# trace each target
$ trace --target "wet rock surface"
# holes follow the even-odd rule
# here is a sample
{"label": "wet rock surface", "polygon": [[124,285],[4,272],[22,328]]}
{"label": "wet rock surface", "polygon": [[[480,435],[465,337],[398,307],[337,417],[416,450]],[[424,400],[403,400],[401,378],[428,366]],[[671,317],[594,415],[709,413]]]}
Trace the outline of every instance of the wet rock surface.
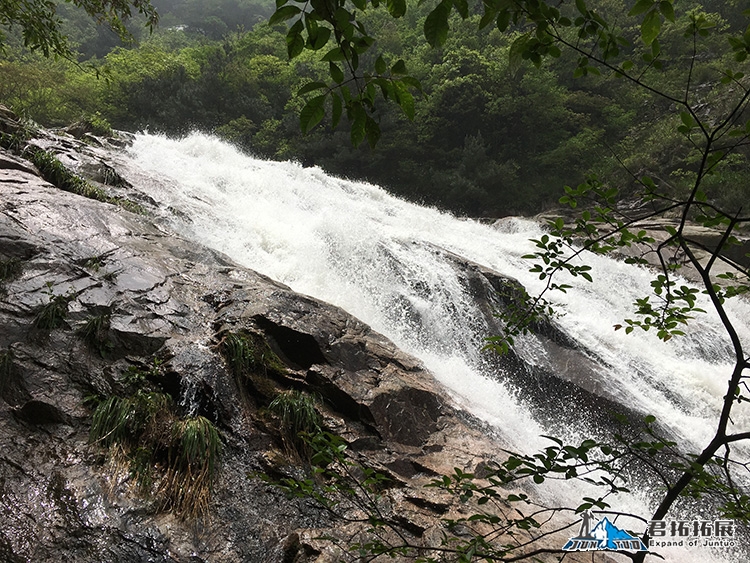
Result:
{"label": "wet rock surface", "polygon": [[[0,290],[0,560],[12,562],[97,561],[320,563],[351,559],[319,537],[329,534],[346,539],[366,524],[341,525],[310,501],[290,498],[255,475],[298,475],[303,464],[289,456],[265,408],[271,394],[291,388],[318,395],[326,427],[345,439],[354,455],[389,476],[393,484],[386,497],[406,530],[422,541],[441,541],[435,519],[464,510],[437,490],[423,488],[432,478],[459,469],[470,472],[504,455],[488,429],[453,410],[445,392],[415,359],[399,351],[390,341],[338,308],[292,292],[288,287],[237,265],[222,254],[174,236],[154,219],[56,189],[40,178],[33,164],[0,148],[0,259],[5,271]],[[197,519],[180,519],[137,490],[128,469],[114,462],[89,438],[93,398],[122,393],[133,369],[170,395],[183,413],[205,416],[219,428],[223,444],[221,464],[207,514]],[[235,376],[220,352],[222,338],[238,331],[263,339],[285,368],[252,383]],[[45,133],[35,143],[56,152],[65,163],[96,181],[107,168],[106,138],[93,147]],[[490,293],[503,281],[464,263],[478,292]],[[118,196],[129,195],[148,207],[148,197],[121,181]],[[100,340],[86,338],[95,320]],[[547,337],[567,349],[563,336],[551,334]]]}
{"label": "wet rock surface", "polygon": [[[263,402],[243,388],[217,350],[221,332],[244,330],[264,337],[288,369],[270,383],[275,389],[296,388],[320,395],[325,419],[363,455],[398,479],[411,498],[422,498],[421,485],[431,476],[459,465],[469,470],[494,454],[495,443],[456,421],[443,391],[414,359],[340,309],[297,294],[270,279],[235,265],[225,256],[176,237],[154,225],[149,218],[59,190],[41,179],[30,162],[0,151],[0,261],[17,266],[2,282],[0,305],[0,353],[3,358],[0,395],[0,561],[320,561],[331,556],[315,538],[331,524],[327,515],[308,501],[296,500],[251,475],[291,465],[262,410]],[[92,411],[88,398],[121,392],[123,375],[130,369],[150,370],[183,411],[204,415],[219,427],[224,444],[221,468],[207,516],[197,521],[177,518],[134,490],[128,471],[109,463],[102,449],[88,442]],[[106,318],[106,348],[96,349],[81,334],[92,318]],[[421,506],[405,499],[415,517],[429,523],[434,502],[425,499]],[[61,305],[49,326],[39,321],[54,302]],[[74,153],[67,160],[85,161],[87,157]]]}

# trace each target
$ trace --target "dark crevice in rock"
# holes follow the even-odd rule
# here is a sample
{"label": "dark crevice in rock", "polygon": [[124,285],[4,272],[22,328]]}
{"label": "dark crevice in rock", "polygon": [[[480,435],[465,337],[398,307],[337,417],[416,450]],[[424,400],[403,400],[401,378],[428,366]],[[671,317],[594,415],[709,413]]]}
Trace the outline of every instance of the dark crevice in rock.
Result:
{"label": "dark crevice in rock", "polygon": [[283,361],[296,369],[305,370],[316,364],[324,364],[328,363],[317,342],[313,336],[292,329],[275,323],[264,316],[257,315],[253,318],[257,324],[269,337],[269,343]]}
{"label": "dark crevice in rock", "polygon": [[450,504],[434,502],[424,498],[420,497],[410,496],[406,496],[406,500],[418,507],[428,510],[432,512],[440,515],[444,514],[450,509]]}
{"label": "dark crevice in rock", "polygon": [[28,400],[21,408],[13,410],[14,415],[19,419],[30,424],[35,425],[58,424],[58,423],[71,424],[71,419],[56,406],[39,400]]}
{"label": "dark crevice in rock", "polygon": [[315,392],[319,393],[334,410],[339,413],[354,420],[360,421],[378,434],[376,430],[376,422],[369,408],[353,399],[351,396],[338,387],[321,373],[315,370],[308,370],[306,377],[306,381]]}

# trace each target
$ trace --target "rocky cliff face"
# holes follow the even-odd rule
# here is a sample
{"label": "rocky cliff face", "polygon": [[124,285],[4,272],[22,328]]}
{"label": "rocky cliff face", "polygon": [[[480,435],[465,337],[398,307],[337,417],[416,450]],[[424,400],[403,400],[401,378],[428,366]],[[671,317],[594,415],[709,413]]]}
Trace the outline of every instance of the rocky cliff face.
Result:
{"label": "rocky cliff face", "polygon": [[[413,499],[422,498],[418,483],[453,464],[470,469],[492,453],[492,443],[457,422],[441,390],[421,367],[363,324],[332,306],[293,293],[286,287],[236,265],[223,256],[163,232],[146,217],[60,190],[41,179],[33,164],[3,151],[0,155],[0,260],[3,266],[0,308],[0,514],[0,558],[4,561],[326,561],[330,554],[311,538],[331,524],[327,516],[308,502],[287,499],[279,490],[250,475],[254,473],[295,471],[262,407],[268,401],[233,375],[218,350],[221,334],[241,330],[267,342],[287,368],[267,381],[266,395],[293,387],[319,394],[327,424],[402,485],[414,489]],[[168,392],[180,411],[203,415],[219,428],[223,443],[221,464],[207,515],[197,521],[175,517],[135,490],[127,470],[107,462],[103,449],[89,442],[92,409],[86,398],[110,396],[126,390],[126,374],[146,373],[150,384]],[[66,149],[59,158],[105,171],[101,155],[65,139],[48,137],[38,144]],[[404,513],[429,522],[430,503],[402,500]],[[97,346],[84,336],[93,319],[101,319]]]}
{"label": "rocky cliff face", "polygon": [[[500,446],[482,432],[480,425],[455,412],[443,390],[416,360],[398,351],[392,343],[338,308],[295,293],[287,287],[237,265],[223,255],[174,236],[147,215],[135,214],[118,206],[62,191],[43,180],[32,163],[0,148],[0,476],[0,560],[12,562],[77,561],[133,561],[319,563],[348,559],[319,536],[350,537],[365,527],[362,523],[342,526],[312,502],[289,498],[254,475],[265,472],[279,476],[300,474],[303,464],[286,450],[274,418],[266,409],[271,397],[291,388],[317,395],[325,426],[346,440],[352,453],[391,478],[388,508],[419,541],[437,534],[436,519],[463,509],[424,485],[437,475],[453,472],[454,466],[472,472],[500,454]],[[140,384],[170,396],[177,416],[204,416],[218,428],[224,446],[207,511],[199,518],[180,518],[137,486],[131,470],[89,438],[94,406],[106,397],[127,395]],[[129,189],[107,162],[106,150],[46,133],[32,143],[53,150],[63,162],[85,173],[105,192],[119,182],[119,192],[148,207],[147,197]],[[271,368],[259,361],[251,378],[239,377],[221,351],[227,334],[243,334],[283,364]],[[479,292],[508,281],[463,263]],[[550,333],[546,337],[562,355],[568,348],[561,335]],[[2,132],[13,133],[14,122],[7,115]],[[165,468],[155,465],[156,487]],[[104,140],[89,137],[89,143],[107,145]]]}

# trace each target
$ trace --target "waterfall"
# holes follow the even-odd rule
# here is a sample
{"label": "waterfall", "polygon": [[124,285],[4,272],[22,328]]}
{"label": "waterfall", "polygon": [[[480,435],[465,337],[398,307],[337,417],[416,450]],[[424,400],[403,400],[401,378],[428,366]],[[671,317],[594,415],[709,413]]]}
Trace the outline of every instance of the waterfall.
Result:
{"label": "waterfall", "polygon": [[[521,281],[532,295],[545,283],[529,272],[530,263],[521,257],[535,250],[529,239],[541,237],[544,228],[532,220],[512,219],[493,226],[399,200],[377,186],[330,177],[317,168],[305,168],[296,163],[259,161],[210,136],[194,134],[178,141],[151,135],[138,135],[129,153],[129,178],[170,213],[169,227],[182,235],[228,254],[236,261],[304,293],[339,306],[393,340],[399,347],[419,358],[450,392],[458,405],[499,429],[514,447],[527,450],[545,444],[538,435],[551,432],[492,370],[497,368],[481,349],[489,327],[454,263],[446,257],[449,253]],[[580,279],[564,280],[574,286],[565,293],[551,296],[563,314],[556,322],[598,364],[596,384],[627,406],[643,414],[651,414],[694,450],[704,447],[712,435],[733,362],[729,342],[707,299],[701,307],[709,312],[696,318],[686,336],[663,343],[652,332],[627,334],[612,327],[632,315],[634,299],[650,294],[651,271],[608,258],[587,255],[584,260],[593,266],[594,283]],[[750,343],[750,304],[737,300],[728,309],[742,338]],[[546,351],[532,336],[519,343],[518,353],[528,364],[545,364]],[[737,428],[747,428],[750,421],[748,410],[739,408],[732,420]],[[576,440],[579,428],[554,429]]]}

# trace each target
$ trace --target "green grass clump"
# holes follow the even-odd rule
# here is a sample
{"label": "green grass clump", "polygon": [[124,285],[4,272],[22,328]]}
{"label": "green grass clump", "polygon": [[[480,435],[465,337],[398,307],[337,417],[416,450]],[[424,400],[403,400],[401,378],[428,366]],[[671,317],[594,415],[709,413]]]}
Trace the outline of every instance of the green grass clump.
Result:
{"label": "green grass clump", "polygon": [[101,188],[91,183],[82,177],[68,170],[54,154],[41,148],[31,151],[30,159],[39,170],[44,179],[58,188],[91,199],[115,205],[137,214],[146,215],[146,210],[140,205],[125,198],[119,197],[111,197]]}
{"label": "green grass clump", "polygon": [[20,259],[14,257],[6,260],[0,260],[0,282],[9,281],[18,277],[21,273],[23,269],[23,265]]}
{"label": "green grass clump", "polygon": [[269,405],[267,409],[279,418],[279,430],[285,447],[289,453],[296,455],[303,459],[309,459],[311,454],[307,439],[321,432],[323,423],[322,418],[316,408],[316,401],[311,395],[295,390],[289,390],[279,394]]}
{"label": "green grass clump", "polygon": [[90,441],[108,449],[117,462],[126,465],[141,493],[150,494],[155,491],[160,508],[172,511],[182,517],[195,517],[206,513],[212,485],[216,475],[221,451],[221,438],[214,424],[202,416],[182,418],[177,416],[172,399],[164,393],[140,390],[128,397],[110,397],[100,402],[94,411],[90,433]]}
{"label": "green grass clump", "polygon": [[8,349],[0,353],[0,396],[5,392],[6,387],[10,384],[14,374],[13,354],[11,350]]}
{"label": "green grass clump", "polygon": [[253,374],[269,375],[269,373],[282,375],[286,374],[287,370],[283,363],[260,335],[241,332],[239,333],[227,333],[222,339],[219,345],[219,350],[228,363],[234,374],[238,376],[249,376]]}
{"label": "green grass clump", "polygon": [[101,115],[98,111],[97,113],[83,117],[78,124],[85,131],[98,136],[110,137],[114,136],[114,131],[111,125],[107,119],[101,116]]}
{"label": "green grass clump", "polygon": [[90,317],[83,326],[79,329],[78,333],[87,345],[93,350],[97,351],[102,358],[106,358],[113,348],[113,344],[109,337],[110,321],[111,317],[109,313]]}
{"label": "green grass clump", "polygon": [[0,132],[0,146],[8,150],[17,154],[21,152],[27,143],[38,131],[36,127],[28,120],[24,119],[20,119],[18,128],[11,132]]}
{"label": "green grass clump", "polygon": [[139,390],[131,396],[125,398],[114,396],[107,398],[98,405],[93,415],[90,433],[90,440],[107,448],[117,446],[127,453],[136,449],[147,429],[151,429],[158,416],[171,413],[172,407],[171,397],[163,393]]}
{"label": "green grass clump", "polygon": [[64,294],[56,295],[52,293],[51,286],[48,285],[48,293],[49,301],[45,304],[41,306],[36,315],[33,322],[33,327],[43,330],[50,330],[58,328],[64,324],[68,311],[68,304],[72,297]]}
{"label": "green grass clump", "polygon": [[19,277],[23,269],[23,264],[20,259],[13,257],[6,260],[0,260],[0,296],[6,294],[5,283]]}
{"label": "green grass clump", "polygon": [[56,156],[49,151],[38,149],[31,154],[31,161],[38,168],[44,179],[60,189],[70,192],[92,199],[105,202],[108,201],[108,197],[102,189],[93,185],[80,176],[69,171]]}
{"label": "green grass clump", "polygon": [[174,422],[172,426],[172,436],[166,474],[160,488],[164,506],[184,515],[194,517],[206,513],[210,497],[211,487],[216,474],[217,466],[221,451],[221,439],[215,426],[206,417],[196,416]]}
{"label": "green grass clump", "polygon": [[242,331],[237,333],[228,333],[223,336],[218,346],[219,351],[226,361],[230,370],[242,386],[248,389],[250,393],[259,404],[265,405],[277,395],[278,391],[269,375],[283,376],[287,374],[287,369],[279,358],[270,348],[262,335]]}

